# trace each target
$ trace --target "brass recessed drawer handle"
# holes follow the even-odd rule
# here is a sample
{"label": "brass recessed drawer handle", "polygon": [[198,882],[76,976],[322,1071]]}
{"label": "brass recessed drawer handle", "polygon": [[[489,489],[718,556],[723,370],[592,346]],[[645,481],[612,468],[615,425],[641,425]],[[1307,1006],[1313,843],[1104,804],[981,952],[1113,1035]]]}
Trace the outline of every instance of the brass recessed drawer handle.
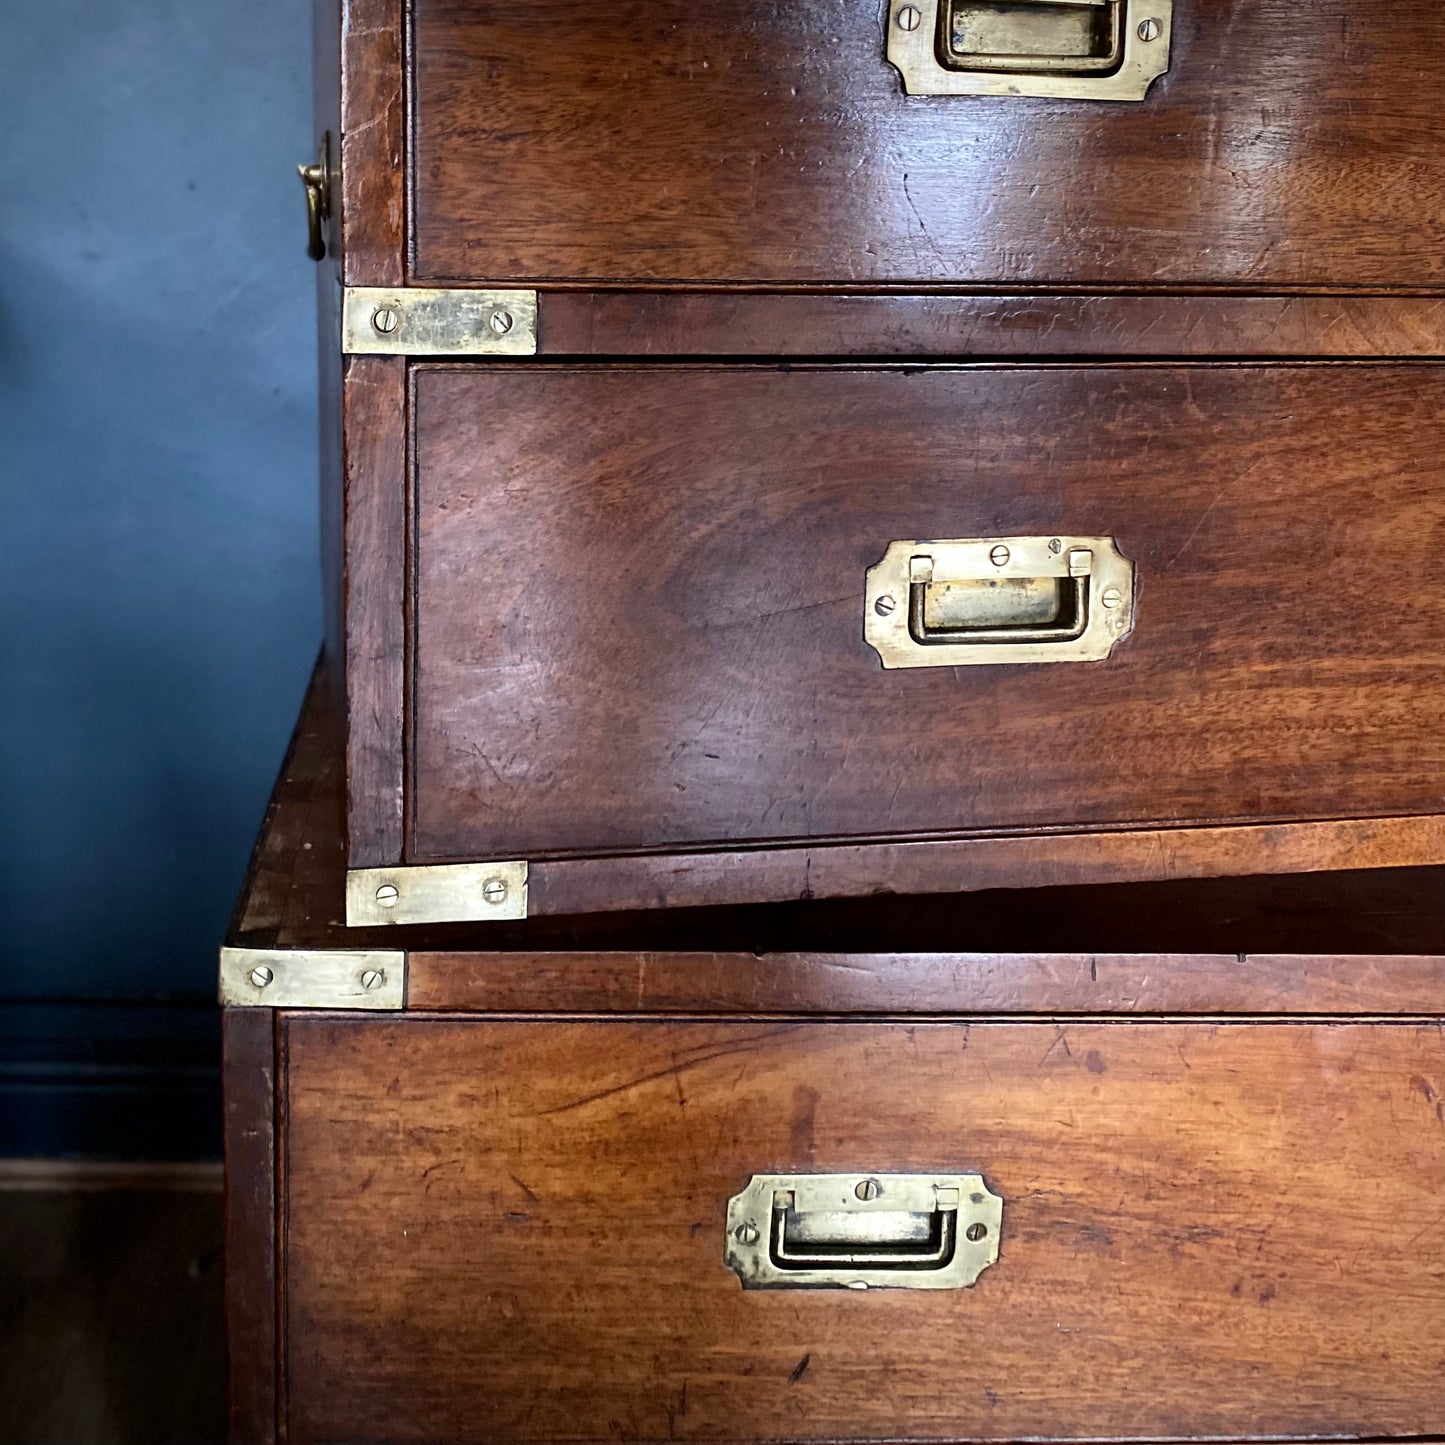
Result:
{"label": "brass recessed drawer handle", "polygon": [[1168,70],[1173,0],[892,0],[889,13],[887,53],[911,95],[1011,95],[1123,101],[1142,101],[1151,83]]}
{"label": "brass recessed drawer handle", "polygon": [[1111,538],[1055,536],[895,541],[866,577],[864,635],[887,668],[1014,664],[1103,660],[1132,627],[1134,615],[1134,568]]}
{"label": "brass recessed drawer handle", "polygon": [[970,1286],[997,1257],[1003,1205],[977,1174],[755,1175],[746,1188],[729,1202],[725,1264],[738,1275],[745,1289],[784,1288],[883,1288],[956,1289]]}

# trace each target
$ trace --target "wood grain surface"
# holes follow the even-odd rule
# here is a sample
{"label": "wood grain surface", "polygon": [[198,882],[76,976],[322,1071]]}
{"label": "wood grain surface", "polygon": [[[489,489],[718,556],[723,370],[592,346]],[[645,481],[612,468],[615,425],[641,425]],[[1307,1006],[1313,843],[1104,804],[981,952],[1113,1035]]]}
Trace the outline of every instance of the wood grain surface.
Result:
{"label": "wood grain surface", "polygon": [[[713,1014],[750,1016],[947,1015],[953,1014],[1154,1015],[1429,1016],[1445,1012],[1445,960],[1438,956],[1334,954],[1084,953],[1066,948],[1046,953],[1041,946],[1007,953],[948,951],[914,953],[803,950],[777,953],[694,951],[413,951],[409,956],[406,1007],[413,1011],[470,1011],[500,1014]],[[1123,906],[1149,906],[1149,900],[1124,900]]]}
{"label": "wood grain surface", "polygon": [[[1433,1434],[1439,1428],[1445,1345],[1437,1326],[1444,1305],[1445,1055],[1437,1025],[505,1023],[294,1017],[285,1021],[289,1084],[286,1212],[289,1441],[816,1440],[1108,1440]],[[978,1169],[1005,1201],[1000,1261],[963,1292],[745,1292],[721,1262],[725,1203],[756,1172]]]}
{"label": "wood grain surface", "polygon": [[405,357],[348,357],[345,362],[342,400],[345,442],[342,504],[345,518],[344,587],[347,729],[347,822],[351,867],[382,866],[400,861],[403,844],[403,735],[405,700],[407,548],[407,377]]}
{"label": "wood grain surface", "polygon": [[[406,280],[407,217],[406,210],[408,152],[405,59],[408,35],[405,0],[340,0],[341,122],[337,212],[342,239],[344,279],[348,286],[398,286]],[[329,0],[330,12],[334,12],[338,0]]]}
{"label": "wood grain surface", "polygon": [[[676,851],[847,838],[1433,814],[1445,799],[1435,683],[1445,625],[1442,370],[1419,365],[994,368],[420,367],[415,373],[418,525],[411,862],[598,852]],[[1111,535],[1138,567],[1137,625],[1106,663],[885,671],[862,637],[863,575],[895,538],[1058,534]],[[905,889],[897,874],[845,890]],[[793,868],[786,896],[807,893],[810,881]]]}
{"label": "wood grain surface", "polygon": [[1008,98],[908,98],[884,54],[885,7],[814,0],[767,6],[739,0],[621,0],[580,13],[562,0],[418,0],[414,8],[416,269],[419,279],[709,285],[1233,287],[1439,287],[1445,280],[1445,179],[1437,163],[1439,98],[1445,79],[1445,9],[1429,0],[1362,6],[1352,0],[1174,0],[1172,67],[1139,105]]}
{"label": "wood grain surface", "polygon": [[224,1132],[226,1180],[225,1207],[225,1297],[229,1368],[228,1395],[230,1445],[268,1445],[276,1439],[278,1416],[278,1363],[276,1236],[277,1215],[275,1110],[276,1106],[276,1016],[269,1010],[228,1010],[223,1012]]}
{"label": "wood grain surface", "polygon": [[875,295],[637,292],[589,292],[558,290],[542,295],[539,311],[539,353],[552,356],[875,357],[1425,357],[1445,355],[1445,302],[1438,298],[1386,296],[1084,295]]}

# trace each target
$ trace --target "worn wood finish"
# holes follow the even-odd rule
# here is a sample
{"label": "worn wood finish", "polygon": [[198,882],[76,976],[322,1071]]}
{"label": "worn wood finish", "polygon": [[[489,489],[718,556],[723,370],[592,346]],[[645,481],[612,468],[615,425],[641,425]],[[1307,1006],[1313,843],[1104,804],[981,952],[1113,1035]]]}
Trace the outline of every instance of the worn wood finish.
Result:
{"label": "worn wood finish", "polygon": [[[1440,1009],[1435,980],[1445,974],[1445,868],[1394,868],[1328,873],[1170,880],[1149,883],[790,902],[768,905],[535,917],[527,922],[389,929],[384,943],[410,952],[410,1007],[510,1011],[841,1011],[987,1012],[996,1009],[1230,1013],[1253,1008],[1312,1012],[1427,1013]],[[234,947],[305,949],[367,949],[382,940],[371,930],[345,928],[343,918],[342,753],[336,741],[335,704],[319,675],[314,681],[271,801],[227,940]]]}
{"label": "worn wood finish", "polygon": [[[1445,620],[1445,558],[1440,551],[1444,370],[1423,365],[978,368],[422,367],[415,371],[418,523],[412,861],[715,849],[836,839],[1434,814],[1445,760],[1434,693]],[[1139,571],[1135,632],[1102,664],[886,671],[862,638],[863,575],[895,538],[1065,533],[1112,535]],[[789,897],[820,891],[807,850],[776,860],[718,857],[600,869],[609,886],[588,888],[586,869],[537,869],[538,910]],[[1091,871],[1054,839],[1026,844],[1038,866],[1016,877],[931,852],[829,854],[827,892],[926,891],[969,883],[1105,881],[1128,871]],[[1410,826],[1401,862],[1440,862]],[[1353,835],[1379,866],[1387,825]],[[1149,877],[1151,838],[1134,864]]]}
{"label": "worn wood finish", "polygon": [[344,364],[343,406],[346,441],[344,478],[346,675],[348,758],[348,831],[351,865],[358,868],[400,862],[403,843],[403,725],[405,706],[407,538],[407,363],[402,357],[350,357]]}
{"label": "worn wood finish", "polygon": [[[607,1439],[1152,1439],[1430,1433],[1439,1428],[1445,1344],[1436,1325],[1445,1306],[1445,1144],[1441,1034],[1436,1026],[503,1023],[295,1018],[287,1023],[290,1090],[287,1223],[289,1439],[472,1442]],[[1000,1260],[970,1292],[745,1293],[721,1263],[725,1202],[756,1171],[881,1171],[977,1167],[1005,1201]]]}
{"label": "worn wood finish", "polygon": [[226,1171],[225,1226],[225,1287],[229,1372],[229,1445],[268,1445],[276,1440],[278,1370],[275,1157],[275,1056],[274,1017],[269,1010],[226,1010],[223,1015],[224,1124]]}
{"label": "worn wood finish", "polygon": [[1032,888],[1347,869],[1445,865],[1445,817],[1433,816],[1350,821],[1042,834],[938,841],[799,847],[711,853],[678,853],[541,863],[530,870],[528,907],[537,914],[570,914],[667,905],[712,906],[909,893],[958,893],[996,888]]}
{"label": "worn wood finish", "polygon": [[414,1011],[469,1011],[508,1014],[694,1013],[755,1016],[1012,1014],[1095,1015],[1429,1015],[1445,1012],[1445,959],[1435,956],[1010,953],[895,953],[801,952],[770,954],[710,952],[453,952],[417,951],[409,954],[407,1008]]}
{"label": "worn wood finish", "polygon": [[338,349],[341,285],[400,285],[406,280],[404,13],[401,0],[315,0],[316,129],[333,134],[333,215],[329,229],[330,254],[319,270],[322,554],[327,647],[333,682],[348,700],[348,824],[357,867],[399,861],[401,851],[401,730],[404,706],[406,479],[406,362],[400,358],[341,358]]}
{"label": "worn wood finish", "polygon": [[405,58],[407,35],[405,0],[340,0],[340,45],[342,90],[338,213],[343,245],[345,282],[353,286],[396,286],[406,282],[406,180],[407,134]]}
{"label": "worn wood finish", "polygon": [[1445,301],[1436,298],[1319,296],[995,295],[958,296],[701,294],[556,291],[542,296],[539,317],[539,352],[557,356],[1023,357],[1424,357],[1445,355]]}
{"label": "worn wood finish", "polygon": [[1395,0],[1387,7],[1319,0],[1302,12],[1295,0],[1175,0],[1172,68],[1142,103],[907,97],[884,55],[884,9],[815,0],[763,7],[746,0],[624,0],[588,11],[585,27],[564,0],[417,0],[415,7],[417,273],[438,280],[875,286],[972,285],[1277,288],[1283,286],[1439,287],[1445,280],[1440,238],[1445,182],[1436,163],[1439,95],[1445,83],[1445,10],[1431,0]]}

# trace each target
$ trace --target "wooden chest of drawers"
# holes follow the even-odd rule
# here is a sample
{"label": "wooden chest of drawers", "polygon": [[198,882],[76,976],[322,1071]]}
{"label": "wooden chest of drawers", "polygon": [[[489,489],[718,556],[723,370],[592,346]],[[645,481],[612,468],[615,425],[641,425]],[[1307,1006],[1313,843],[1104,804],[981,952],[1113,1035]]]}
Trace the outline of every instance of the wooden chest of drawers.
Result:
{"label": "wooden chest of drawers", "polygon": [[314,174],[322,271],[330,656],[347,703],[349,919],[372,925],[1117,879],[1445,862],[1435,658],[1441,649],[1442,182],[1433,154],[1445,21],[1436,5],[1115,0],[932,0],[875,7],[695,0],[578,10],[554,0],[323,0],[319,14],[322,162]]}
{"label": "wooden chest of drawers", "polygon": [[[1439,868],[662,912],[392,931],[384,938],[339,924],[341,759],[317,695],[283,775],[224,954],[233,1444],[329,1442],[1140,1440],[1433,1437],[1442,1422],[1445,1144],[1440,1008],[1445,959]],[[809,1237],[808,1197],[831,1181],[882,1261]],[[899,1179],[939,1188],[940,1239],[895,1239]],[[917,1288],[928,1252],[973,1251],[971,1286]],[[782,1288],[744,1287],[765,1243]]]}

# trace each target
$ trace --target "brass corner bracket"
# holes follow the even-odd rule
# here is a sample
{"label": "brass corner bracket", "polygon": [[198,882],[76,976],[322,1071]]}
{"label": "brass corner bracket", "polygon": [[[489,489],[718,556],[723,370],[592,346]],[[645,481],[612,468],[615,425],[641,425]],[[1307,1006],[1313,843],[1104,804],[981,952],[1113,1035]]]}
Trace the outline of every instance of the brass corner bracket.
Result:
{"label": "brass corner bracket", "polygon": [[219,999],[222,1006],[301,1009],[399,1011],[404,1007],[406,983],[406,953],[394,950],[300,950],[223,947],[220,952]]}
{"label": "brass corner bracket", "polygon": [[536,355],[538,303],[537,291],[518,290],[349,287],[343,295],[341,350],[348,355],[400,355],[422,357],[523,357]]}
{"label": "brass corner bracket", "polygon": [[346,886],[347,925],[353,927],[460,922],[518,921],[528,917],[528,864],[524,861],[495,861],[486,863],[412,866],[349,871]]}

